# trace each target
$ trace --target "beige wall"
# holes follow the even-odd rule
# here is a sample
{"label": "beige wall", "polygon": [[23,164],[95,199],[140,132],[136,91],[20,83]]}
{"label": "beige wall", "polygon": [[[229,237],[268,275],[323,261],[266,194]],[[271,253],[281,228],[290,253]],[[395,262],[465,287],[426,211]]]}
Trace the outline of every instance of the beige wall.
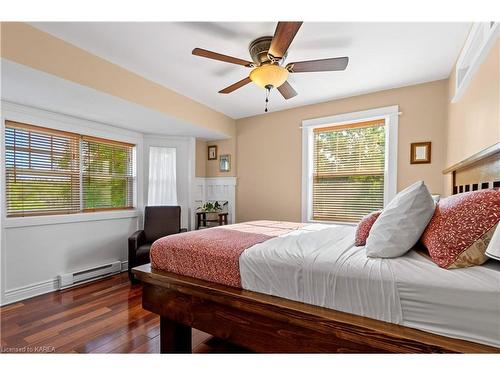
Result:
{"label": "beige wall", "polygon": [[207,151],[207,142],[202,140],[196,140],[196,145],[195,168],[195,176],[198,177],[206,177],[206,173]]}
{"label": "beige wall", "polygon": [[231,118],[210,108],[123,68],[29,25],[23,23],[1,22],[1,57],[62,78],[112,95],[169,115],[189,123],[201,126],[228,136],[235,136],[235,121]]}
{"label": "beige wall", "polygon": [[[206,160],[206,177],[220,177],[237,176],[237,164],[236,141],[234,137],[229,139],[215,141],[211,141],[207,142],[207,146],[213,145],[217,145],[217,160]],[[219,172],[219,156],[229,154],[231,162],[231,168],[229,172]]]}
{"label": "beige wall", "polygon": [[[203,141],[197,140],[196,151],[196,177],[232,177],[236,176],[236,141],[234,137],[229,139],[212,141]],[[219,159],[220,155],[224,155],[229,153],[231,162],[231,168],[229,172],[220,172],[219,167]],[[208,160],[207,151],[208,153],[207,147],[210,145],[217,145],[217,160]]]}
{"label": "beige wall", "polygon": [[[450,103],[454,95],[455,81],[455,69],[451,74],[449,82],[449,101],[448,110],[446,166],[450,166],[474,154],[487,147],[500,141],[500,41],[498,41],[478,70],[460,100],[455,103]],[[445,178],[445,188],[448,193],[451,185],[450,179]]]}
{"label": "beige wall", "polygon": [[[403,113],[399,120],[398,159],[398,190],[421,178],[425,181],[432,193],[442,193],[443,185],[442,170],[445,166],[448,87],[447,79],[418,85],[384,91],[323,103],[300,107],[288,110],[236,120],[238,181],[237,190],[237,222],[263,218],[301,221],[301,216],[301,124],[302,120],[393,105],[398,105]],[[432,164],[410,165],[410,142],[432,141]]]}

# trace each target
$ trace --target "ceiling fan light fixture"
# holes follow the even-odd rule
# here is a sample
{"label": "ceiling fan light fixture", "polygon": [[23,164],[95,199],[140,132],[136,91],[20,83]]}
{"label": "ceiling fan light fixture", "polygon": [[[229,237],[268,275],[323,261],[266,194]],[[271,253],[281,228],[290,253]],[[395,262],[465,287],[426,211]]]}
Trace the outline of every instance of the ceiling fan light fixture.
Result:
{"label": "ceiling fan light fixture", "polygon": [[266,86],[271,86],[276,88],[280,86],[285,83],[288,77],[289,71],[285,68],[275,64],[266,64],[253,69],[249,76],[250,79],[257,85],[263,88],[266,88]]}
{"label": "ceiling fan light fixture", "polygon": [[345,70],[349,61],[348,56],[291,62],[284,67],[279,64],[284,65],[290,46],[302,24],[302,21],[288,21],[286,22],[278,22],[273,36],[263,36],[252,41],[248,47],[252,62],[242,59],[199,48],[194,48],[192,54],[197,56],[252,68],[250,75],[235,83],[219,91],[220,94],[229,94],[252,82],[266,90],[266,105],[269,101],[269,91],[275,87],[285,100],[295,97],[297,93],[287,80],[290,73],[340,71]]}

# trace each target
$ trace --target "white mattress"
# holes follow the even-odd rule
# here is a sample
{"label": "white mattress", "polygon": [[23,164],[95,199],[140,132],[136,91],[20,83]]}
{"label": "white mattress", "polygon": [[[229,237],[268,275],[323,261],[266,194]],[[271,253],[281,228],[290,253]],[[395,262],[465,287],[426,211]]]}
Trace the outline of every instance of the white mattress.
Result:
{"label": "white mattress", "polygon": [[240,258],[242,288],[373,318],[447,336],[500,347],[500,262],[490,261],[483,266],[452,270],[441,269],[430,260],[412,251],[401,257],[393,259],[375,259],[366,257],[364,247],[354,247],[355,227],[312,224],[292,233],[255,245],[245,251]]}

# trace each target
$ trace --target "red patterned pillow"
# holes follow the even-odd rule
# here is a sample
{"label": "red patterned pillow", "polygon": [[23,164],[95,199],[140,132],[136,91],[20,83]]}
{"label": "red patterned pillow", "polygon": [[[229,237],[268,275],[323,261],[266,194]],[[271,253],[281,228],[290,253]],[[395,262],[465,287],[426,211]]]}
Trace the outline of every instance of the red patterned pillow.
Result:
{"label": "red patterned pillow", "polygon": [[381,213],[381,211],[375,211],[365,216],[364,216],[358,224],[355,237],[355,246],[364,246],[368,237],[371,228]]}
{"label": "red patterned pillow", "polygon": [[421,238],[422,243],[426,246],[433,261],[441,267],[446,268],[460,268],[483,264],[487,259],[485,253],[487,246],[500,219],[500,191],[491,189],[464,193],[451,196],[440,201],[431,220]]}

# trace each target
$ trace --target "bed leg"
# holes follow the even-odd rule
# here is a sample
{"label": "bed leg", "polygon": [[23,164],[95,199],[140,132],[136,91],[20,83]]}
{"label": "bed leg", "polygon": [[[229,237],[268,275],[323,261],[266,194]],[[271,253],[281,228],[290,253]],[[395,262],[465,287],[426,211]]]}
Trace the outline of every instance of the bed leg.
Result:
{"label": "bed leg", "polygon": [[192,353],[192,344],[191,327],[173,321],[164,317],[160,317],[160,353]]}

